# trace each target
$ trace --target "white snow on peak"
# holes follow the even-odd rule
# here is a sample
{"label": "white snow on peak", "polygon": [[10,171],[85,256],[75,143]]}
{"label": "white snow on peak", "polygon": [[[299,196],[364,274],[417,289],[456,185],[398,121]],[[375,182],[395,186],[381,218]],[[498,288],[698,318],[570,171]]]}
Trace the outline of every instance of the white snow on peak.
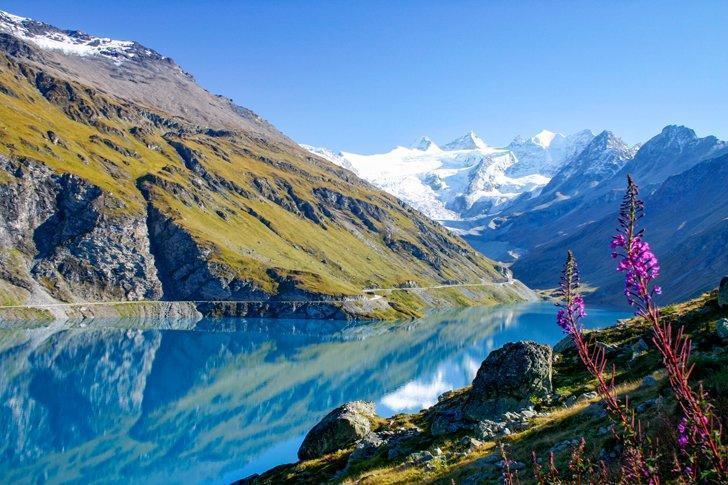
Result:
{"label": "white snow on peak", "polygon": [[533,142],[543,147],[544,148],[548,148],[551,144],[555,137],[559,136],[563,138],[563,135],[552,132],[544,129],[534,136],[532,139]]}
{"label": "white snow on peak", "polygon": [[[135,57],[139,51],[134,49],[135,43],[131,41],[116,40],[102,37],[96,37],[77,31],[65,31],[32,19],[11,14],[0,10],[0,30],[33,44],[42,49],[60,51],[67,55],[90,56],[102,56],[113,60],[116,64],[120,64],[123,60]],[[149,55],[154,53],[150,50],[142,51]]]}
{"label": "white snow on peak", "polygon": [[488,144],[472,131],[450,142],[443,147],[445,151],[466,150],[470,150],[479,149],[484,150],[488,148]]}
{"label": "white snow on peak", "polygon": [[312,146],[304,144],[300,144],[301,147],[309,152],[327,160],[343,168],[345,168],[357,174],[358,173],[355,167],[353,167],[350,161],[343,157],[341,153],[336,153],[326,148]]}
{"label": "white snow on peak", "polygon": [[510,169],[509,174],[513,176],[523,176],[537,174],[552,176],[562,167],[582,151],[595,135],[589,130],[584,130],[568,136],[546,130],[543,130],[534,136],[527,139],[520,136],[516,137],[507,148],[515,154],[520,163],[515,165]]}
{"label": "white snow on peak", "polygon": [[552,175],[590,142],[594,135],[588,130],[567,136],[544,130],[529,139],[519,137],[506,148],[490,147],[472,131],[440,148],[429,137],[423,137],[409,147],[399,146],[385,153],[367,155],[345,152],[335,154],[329,150],[302,145],[306,149],[354,172],[362,178],[409,204],[433,219],[448,223],[499,212],[510,202],[524,193],[537,193],[549,182]]}
{"label": "white snow on peak", "polygon": [[437,151],[441,150],[439,146],[428,136],[422,136],[411,145],[410,148],[424,151],[433,150],[437,150]]}

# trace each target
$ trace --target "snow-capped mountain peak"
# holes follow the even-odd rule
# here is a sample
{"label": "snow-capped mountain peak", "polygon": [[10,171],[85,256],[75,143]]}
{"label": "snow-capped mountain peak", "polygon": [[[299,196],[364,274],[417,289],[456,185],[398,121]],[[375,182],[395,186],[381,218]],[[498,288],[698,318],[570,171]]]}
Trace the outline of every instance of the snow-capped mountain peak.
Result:
{"label": "snow-capped mountain peak", "polygon": [[144,58],[167,59],[158,53],[135,42],[92,36],[80,31],[62,30],[47,24],[32,19],[19,16],[0,10],[0,32],[6,32],[45,50],[60,51],[66,55],[91,56],[100,56],[112,60],[118,64],[125,60]]}
{"label": "snow-capped mountain peak", "polygon": [[545,129],[532,137],[515,139],[507,148],[490,147],[472,131],[440,148],[429,137],[423,136],[409,147],[399,146],[385,153],[367,155],[345,152],[335,154],[329,150],[302,145],[306,149],[339,165],[348,168],[364,179],[404,201],[434,219],[442,221],[458,221],[504,210],[510,203],[526,193],[537,194],[550,180],[551,176],[583,150],[594,138],[594,134],[586,129],[568,137]]}
{"label": "snow-capped mountain peak", "polygon": [[548,148],[556,137],[564,138],[564,136],[544,129],[537,134],[531,138],[532,142],[544,148]]}
{"label": "snow-capped mountain peak", "polygon": [[423,151],[440,150],[439,146],[428,136],[422,136],[413,143],[410,148]]}
{"label": "snow-capped mountain peak", "polygon": [[584,130],[568,136],[546,130],[543,130],[534,136],[529,138],[518,136],[506,148],[513,152],[519,161],[510,168],[508,174],[512,176],[523,176],[537,174],[552,176],[562,167],[582,151],[595,135],[589,130]]}
{"label": "snow-capped mountain peak", "polygon": [[447,151],[466,150],[485,150],[489,148],[486,142],[477,135],[474,131],[470,131],[470,132],[452,141],[444,146],[443,149]]}

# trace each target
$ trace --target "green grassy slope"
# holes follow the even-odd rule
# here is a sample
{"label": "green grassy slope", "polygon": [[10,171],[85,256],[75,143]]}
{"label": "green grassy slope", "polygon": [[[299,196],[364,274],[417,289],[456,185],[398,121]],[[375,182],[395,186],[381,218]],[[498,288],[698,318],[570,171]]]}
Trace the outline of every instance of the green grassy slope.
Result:
{"label": "green grassy slope", "polygon": [[[103,213],[104,217],[144,217],[150,206],[189,235],[210,264],[268,294],[275,294],[283,280],[306,292],[327,295],[352,295],[369,286],[394,286],[410,279],[424,286],[450,281],[469,282],[500,280],[492,263],[437,224],[346,171],[307,153],[283,136],[264,136],[241,130],[215,130],[105,94],[45,68],[41,62],[0,54],[0,154],[21,164],[31,160],[42,163],[55,172],[73,174],[101,189],[104,195]],[[17,183],[15,174],[0,170],[0,185]],[[518,299],[518,292],[499,291],[498,301]],[[46,285],[53,296],[68,300],[50,285]],[[35,255],[25,247],[22,254],[28,261]],[[0,289],[5,300],[18,293]],[[457,294],[447,300],[458,302]]]}

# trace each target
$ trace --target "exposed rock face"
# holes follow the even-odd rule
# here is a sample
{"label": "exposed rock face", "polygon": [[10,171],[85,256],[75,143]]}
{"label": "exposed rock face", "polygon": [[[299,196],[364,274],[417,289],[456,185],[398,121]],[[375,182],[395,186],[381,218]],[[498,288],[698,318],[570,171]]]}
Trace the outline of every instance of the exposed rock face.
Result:
{"label": "exposed rock face", "polygon": [[329,453],[351,446],[370,432],[373,419],[376,415],[373,402],[355,401],[343,405],[333,410],[308,432],[298,452],[298,457],[303,460],[317,458]]}
{"label": "exposed rock face", "polygon": [[719,289],[718,302],[719,306],[724,307],[728,306],[728,276],[722,278],[720,282]]}
{"label": "exposed rock face", "polygon": [[554,345],[553,352],[558,353],[562,353],[567,350],[575,347],[572,336],[566,336]]}
{"label": "exposed rock face", "polygon": [[491,419],[506,412],[526,406],[532,396],[545,397],[552,391],[552,349],[548,346],[529,341],[510,343],[492,352],[482,364],[473,382],[472,389],[464,408],[464,413],[467,418],[475,420]]}
{"label": "exposed rock face", "polygon": [[0,156],[0,168],[13,176],[11,181],[0,186],[0,247],[17,248],[24,265],[15,268],[15,284],[30,290],[28,278],[32,275],[54,297],[65,301],[120,299],[155,299],[161,297],[161,287],[150,251],[146,224],[143,217],[135,215],[109,215],[106,197],[99,188],[73,175],[54,173],[42,164],[27,160],[21,163],[12,161]]}

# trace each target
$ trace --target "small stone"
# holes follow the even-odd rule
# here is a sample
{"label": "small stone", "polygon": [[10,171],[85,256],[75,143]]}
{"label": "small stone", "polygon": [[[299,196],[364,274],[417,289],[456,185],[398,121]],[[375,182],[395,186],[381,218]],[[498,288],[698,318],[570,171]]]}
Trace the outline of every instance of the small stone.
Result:
{"label": "small stone", "polygon": [[728,318],[721,318],[717,323],[716,327],[717,335],[723,340],[728,340]]}
{"label": "small stone", "polygon": [[616,353],[619,349],[618,345],[602,342],[597,342],[596,344],[597,348],[598,348],[603,351],[607,355],[612,355]]}
{"label": "small stone", "polygon": [[475,424],[472,428],[476,437],[482,440],[489,440],[501,434],[506,425],[504,422],[497,422],[486,420],[482,420]]}
{"label": "small stone", "polygon": [[532,409],[527,409],[521,412],[521,416],[526,419],[529,419],[534,417],[538,414]]}
{"label": "small stone", "polygon": [[651,375],[647,375],[642,379],[641,383],[641,387],[650,387],[656,385],[658,382],[656,378]]}
{"label": "small stone", "polygon": [[421,451],[413,453],[408,456],[406,461],[410,463],[417,464],[421,464],[426,463],[432,461],[435,457],[431,452],[427,451]]}
{"label": "small stone", "polygon": [[49,130],[48,132],[47,130],[47,135],[50,141],[54,144],[59,144],[60,140],[60,139],[55,132]]}
{"label": "small stone", "polygon": [[636,343],[632,345],[632,351],[638,353],[643,352],[649,350],[649,346],[642,337]]}
{"label": "small stone", "polygon": [[370,432],[358,443],[349,458],[349,464],[351,464],[372,458],[382,447],[385,443],[380,434],[374,432]]}
{"label": "small stone", "polygon": [[463,446],[467,447],[472,449],[480,446],[484,443],[483,442],[475,438],[469,436],[465,436],[467,437],[462,438],[460,442]]}

